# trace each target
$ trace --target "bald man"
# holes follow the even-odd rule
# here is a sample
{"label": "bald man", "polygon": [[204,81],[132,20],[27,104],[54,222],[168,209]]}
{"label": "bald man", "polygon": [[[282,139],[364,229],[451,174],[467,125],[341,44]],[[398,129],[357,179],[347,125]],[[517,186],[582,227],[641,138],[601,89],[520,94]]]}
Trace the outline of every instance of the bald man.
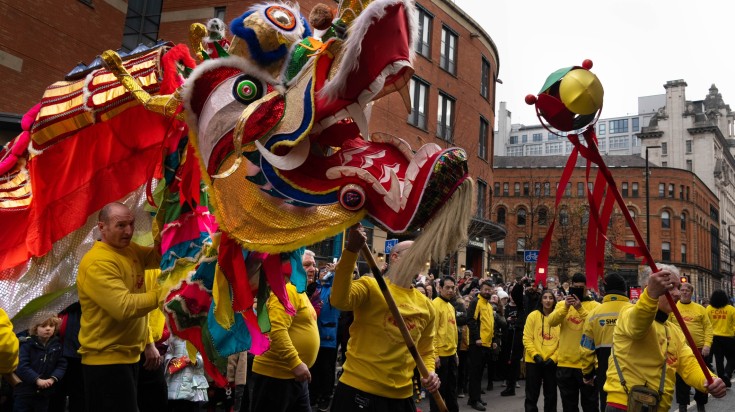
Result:
{"label": "bald man", "polygon": [[[137,384],[140,356],[148,345],[148,331],[147,314],[159,306],[160,288],[147,290],[145,283],[145,270],[159,268],[161,256],[154,248],[140,246],[132,241],[135,222],[134,215],[126,205],[117,202],[108,204],[100,211],[98,221],[101,237],[84,256],[80,262],[77,285],[82,312],[79,337],[87,410],[122,411],[137,411]],[[160,363],[160,355],[154,361]]]}
{"label": "bald man", "polygon": [[[341,310],[354,312],[354,321],[351,326],[348,347],[349,356],[343,367],[343,373],[336,389],[331,410],[335,412],[376,412],[395,411],[416,412],[416,405],[412,397],[413,393],[412,377],[415,363],[389,310],[375,278],[366,276],[353,281],[352,272],[359,253],[367,240],[362,226],[358,225],[350,231],[344,252],[337,266],[331,298],[332,305]],[[440,381],[434,371],[435,366],[434,339],[435,310],[431,301],[413,287],[399,286],[411,275],[395,273],[386,278],[386,284],[394,299],[416,345],[416,349],[431,373],[428,378],[422,379],[423,387],[432,392],[438,390]],[[407,241],[397,244],[392,250],[390,256],[391,265],[395,265],[404,253],[414,242]]]}

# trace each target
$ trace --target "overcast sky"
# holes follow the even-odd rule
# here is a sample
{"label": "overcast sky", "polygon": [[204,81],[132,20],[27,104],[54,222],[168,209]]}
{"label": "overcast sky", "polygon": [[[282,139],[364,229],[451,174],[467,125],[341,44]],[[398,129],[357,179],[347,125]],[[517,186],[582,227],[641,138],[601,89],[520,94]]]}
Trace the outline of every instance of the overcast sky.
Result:
{"label": "overcast sky", "polygon": [[687,83],[686,96],[687,100],[703,100],[714,82],[725,102],[735,108],[735,4],[726,0],[606,0],[455,0],[457,4],[482,26],[498,47],[500,64],[499,78],[504,82],[497,85],[497,102],[506,101],[514,123],[538,124],[533,108],[525,104],[524,97],[530,93],[537,94],[548,75],[558,68],[580,65],[586,57],[595,63],[592,71],[599,77],[605,90],[603,118],[637,113],[637,97],[666,93],[663,86],[668,80],[684,79]]}

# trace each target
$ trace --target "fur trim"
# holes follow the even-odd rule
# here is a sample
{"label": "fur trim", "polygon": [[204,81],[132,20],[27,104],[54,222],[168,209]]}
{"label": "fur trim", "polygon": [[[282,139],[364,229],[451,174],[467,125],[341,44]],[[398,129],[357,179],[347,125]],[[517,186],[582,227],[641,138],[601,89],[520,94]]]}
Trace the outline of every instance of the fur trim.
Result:
{"label": "fur trim", "polygon": [[191,56],[189,48],[183,44],[178,44],[163,55],[162,59],[163,75],[163,80],[161,83],[160,94],[164,95],[173,93],[182,85],[176,64],[179,61],[183,62],[184,66],[193,70],[197,65],[195,61]]}

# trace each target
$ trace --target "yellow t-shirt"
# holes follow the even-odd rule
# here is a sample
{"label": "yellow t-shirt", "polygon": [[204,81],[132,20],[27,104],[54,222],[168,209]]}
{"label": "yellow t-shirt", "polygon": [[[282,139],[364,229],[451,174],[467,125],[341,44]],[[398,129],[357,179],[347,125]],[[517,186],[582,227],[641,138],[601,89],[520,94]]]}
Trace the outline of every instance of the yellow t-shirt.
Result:
{"label": "yellow t-shirt", "polygon": [[0,309],[0,373],[3,374],[13,372],[17,367],[19,360],[19,342],[13,331],[13,327],[6,313],[3,309]]}
{"label": "yellow t-shirt", "polygon": [[[391,314],[375,279],[371,277],[365,276],[352,282],[352,273],[357,255],[345,249],[337,267],[330,300],[333,306],[343,311],[354,311],[354,321],[350,329],[350,339],[348,343],[348,353],[353,354],[346,359],[340,381],[349,386],[368,393],[394,399],[403,399],[411,397],[413,393],[412,377],[415,363]],[[435,332],[435,310],[431,300],[414,288],[408,289],[394,285],[386,278],[387,285],[395,301],[412,337],[419,355],[429,371],[433,371],[435,358],[433,341]]]}
{"label": "yellow t-shirt", "polygon": [[[704,346],[711,347],[713,339],[713,329],[711,321],[706,308],[696,302],[691,302],[686,304],[679,301],[677,307],[697,347],[701,349]],[[675,325],[679,326],[677,319],[672,313],[669,318]]]}
{"label": "yellow t-shirt", "polygon": [[280,379],[293,379],[295,375],[290,371],[303,362],[310,368],[314,363],[318,352],[320,340],[316,321],[318,316],[305,292],[298,293],[294,285],[289,282],[286,286],[289,299],[297,313],[293,316],[288,315],[275,294],[271,293],[266,304],[271,324],[271,329],[269,336],[271,342],[269,350],[263,354],[255,357],[252,370],[259,374]]}
{"label": "yellow t-shirt", "polygon": [[724,307],[717,309],[710,305],[706,309],[713,328],[713,333],[715,336],[732,337],[735,335],[735,308],[731,305],[725,305]]}
{"label": "yellow t-shirt", "polygon": [[456,315],[454,307],[451,303],[444,300],[440,297],[433,299],[433,304],[436,312],[434,344],[435,350],[435,356],[444,357],[455,355],[457,351],[458,337],[458,332],[456,324]]}
{"label": "yellow t-shirt", "polygon": [[565,301],[558,302],[553,312],[549,315],[548,319],[552,326],[560,326],[560,337],[557,358],[559,367],[582,368],[582,353],[580,347],[581,338],[583,333],[584,323],[590,310],[600,305],[598,302],[592,300],[582,301],[582,306],[578,312],[573,306],[567,307]]}
{"label": "yellow t-shirt", "polygon": [[551,359],[556,362],[559,339],[560,326],[550,326],[548,317],[543,314],[540,310],[535,310],[527,317],[523,333],[523,342],[525,350],[525,362],[534,362],[534,355],[540,355],[544,360]]}

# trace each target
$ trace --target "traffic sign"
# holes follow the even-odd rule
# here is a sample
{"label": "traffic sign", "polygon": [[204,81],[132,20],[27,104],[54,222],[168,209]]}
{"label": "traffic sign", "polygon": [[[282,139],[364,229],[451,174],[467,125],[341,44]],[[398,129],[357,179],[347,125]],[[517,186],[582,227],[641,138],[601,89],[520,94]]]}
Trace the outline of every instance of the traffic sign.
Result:
{"label": "traffic sign", "polygon": [[398,239],[387,239],[385,242],[384,252],[386,255],[390,253],[393,247],[398,243]]}
{"label": "traffic sign", "polygon": [[527,263],[533,263],[537,262],[538,258],[539,250],[525,250],[524,253],[524,262]]}

